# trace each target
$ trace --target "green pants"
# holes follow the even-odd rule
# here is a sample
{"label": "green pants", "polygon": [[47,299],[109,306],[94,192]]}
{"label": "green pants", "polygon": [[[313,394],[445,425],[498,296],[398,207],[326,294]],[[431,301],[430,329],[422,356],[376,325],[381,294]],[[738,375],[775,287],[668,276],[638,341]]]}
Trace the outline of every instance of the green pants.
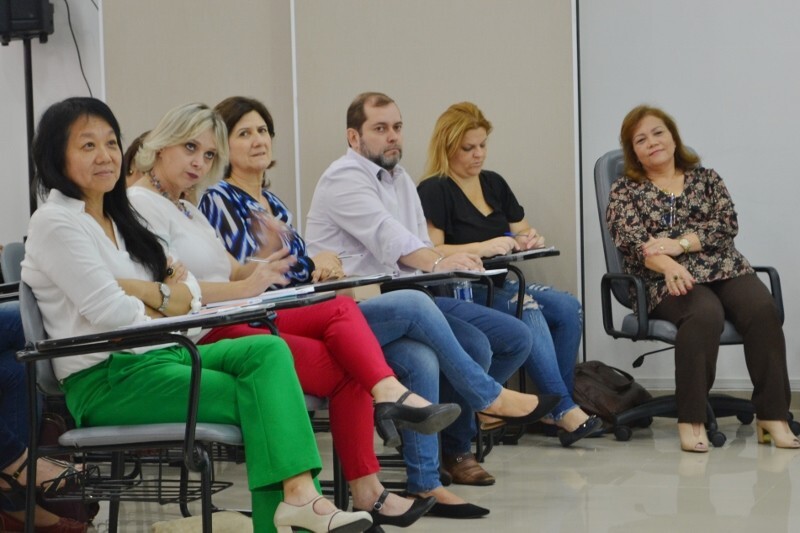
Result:
{"label": "green pants", "polygon": [[[199,346],[203,367],[198,418],[200,422],[231,424],[241,426],[246,452],[246,466],[251,493],[255,531],[275,531],[273,520],[275,509],[283,497],[281,480],[308,471],[315,477],[321,469],[321,462],[290,351],[282,339],[274,336],[259,335]],[[79,426],[128,425],[154,423],[182,422],[186,419],[191,360],[188,352],[180,347],[168,347],[143,354],[113,353],[106,361],[68,377],[63,384],[68,407]]]}

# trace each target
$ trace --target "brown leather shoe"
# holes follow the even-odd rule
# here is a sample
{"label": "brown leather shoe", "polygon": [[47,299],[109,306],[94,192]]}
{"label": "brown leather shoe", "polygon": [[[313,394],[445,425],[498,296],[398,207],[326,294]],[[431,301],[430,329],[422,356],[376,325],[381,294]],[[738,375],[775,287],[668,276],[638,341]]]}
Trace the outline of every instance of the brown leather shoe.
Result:
{"label": "brown leather shoe", "polygon": [[442,466],[452,477],[454,484],[484,486],[493,485],[496,481],[494,477],[481,467],[473,454],[468,452],[468,453],[452,456],[444,456],[442,462]]}

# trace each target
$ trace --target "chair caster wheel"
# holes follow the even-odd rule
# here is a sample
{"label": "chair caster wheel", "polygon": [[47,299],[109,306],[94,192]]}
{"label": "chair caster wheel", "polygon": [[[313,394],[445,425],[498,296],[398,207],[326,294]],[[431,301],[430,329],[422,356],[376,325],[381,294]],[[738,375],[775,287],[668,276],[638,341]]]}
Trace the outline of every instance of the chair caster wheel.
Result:
{"label": "chair caster wheel", "polygon": [[624,442],[629,440],[632,436],[632,429],[628,426],[614,426],[613,430],[616,440]]}
{"label": "chair caster wheel", "polygon": [[741,413],[736,415],[736,417],[742,424],[747,425],[751,424],[754,419],[754,414],[750,413]]}
{"label": "chair caster wheel", "polygon": [[724,433],[717,431],[708,431],[708,437],[709,441],[715,448],[719,448],[723,446],[727,439],[726,435]]}

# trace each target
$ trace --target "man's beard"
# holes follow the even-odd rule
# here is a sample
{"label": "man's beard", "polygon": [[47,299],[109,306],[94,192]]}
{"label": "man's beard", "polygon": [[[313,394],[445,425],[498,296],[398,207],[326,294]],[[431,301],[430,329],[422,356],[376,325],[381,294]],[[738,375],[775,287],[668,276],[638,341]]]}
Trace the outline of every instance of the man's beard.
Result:
{"label": "man's beard", "polygon": [[394,146],[392,149],[396,149],[398,152],[396,156],[389,157],[385,155],[385,150],[378,153],[370,152],[363,141],[362,139],[359,143],[359,151],[364,157],[386,170],[391,172],[399,162],[402,157],[402,147],[398,146]]}

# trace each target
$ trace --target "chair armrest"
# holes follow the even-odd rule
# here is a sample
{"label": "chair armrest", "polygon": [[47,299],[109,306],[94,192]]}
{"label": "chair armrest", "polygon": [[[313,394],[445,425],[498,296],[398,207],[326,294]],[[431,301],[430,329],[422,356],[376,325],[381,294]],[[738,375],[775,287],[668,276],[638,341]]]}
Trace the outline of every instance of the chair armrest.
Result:
{"label": "chair armrest", "polygon": [[478,272],[452,271],[445,271],[441,272],[433,272],[395,278],[382,283],[380,287],[381,293],[385,293],[398,290],[418,290],[427,294],[432,298],[442,293],[437,293],[437,288],[454,281],[465,279],[471,282],[484,284],[487,288],[487,300],[486,305],[491,307],[493,300],[493,290],[494,286],[491,276]]}
{"label": "chair armrest", "polygon": [[782,325],[784,322],[784,309],[780,277],[777,271],[774,267],[766,266],[753,266],[753,269],[757,272],[767,274],[770,285],[769,287],[778,310],[780,321]]}
{"label": "chair armrest", "polygon": [[[603,323],[606,333],[615,338],[623,337],[635,340],[647,339],[649,318],[647,312],[646,292],[643,281],[638,277],[630,274],[618,273],[605,273],[601,280],[601,296]],[[633,287],[636,301],[637,331],[633,336],[615,328],[613,319],[612,300],[612,283],[621,281],[625,282],[628,288]]]}
{"label": "chair armrest", "polygon": [[7,283],[0,284],[0,302],[7,301],[17,300],[19,297],[19,282],[9,282]]}
{"label": "chair armrest", "polygon": [[385,282],[380,285],[380,291],[382,294],[399,290],[417,290],[423,292],[433,300],[434,296],[430,290],[425,286],[419,283],[400,280],[393,280],[391,281]]}

